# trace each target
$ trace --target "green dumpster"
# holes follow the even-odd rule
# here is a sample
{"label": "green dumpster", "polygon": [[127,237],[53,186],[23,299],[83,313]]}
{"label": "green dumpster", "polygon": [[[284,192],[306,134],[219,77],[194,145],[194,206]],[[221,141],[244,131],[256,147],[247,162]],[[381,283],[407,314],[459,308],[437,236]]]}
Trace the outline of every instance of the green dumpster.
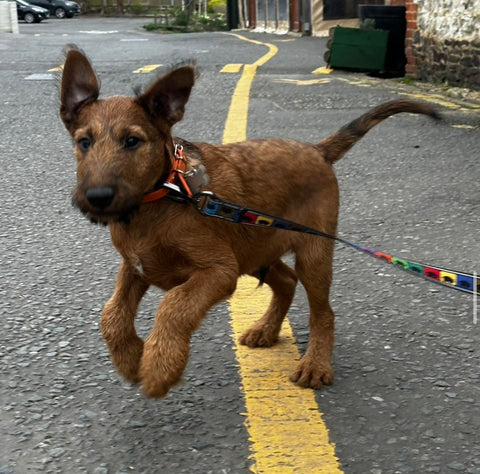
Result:
{"label": "green dumpster", "polygon": [[349,69],[365,71],[380,71],[384,70],[389,32],[382,30],[371,30],[341,27],[337,26],[332,29],[329,42],[331,50],[327,52],[325,58],[330,67],[335,68]]}

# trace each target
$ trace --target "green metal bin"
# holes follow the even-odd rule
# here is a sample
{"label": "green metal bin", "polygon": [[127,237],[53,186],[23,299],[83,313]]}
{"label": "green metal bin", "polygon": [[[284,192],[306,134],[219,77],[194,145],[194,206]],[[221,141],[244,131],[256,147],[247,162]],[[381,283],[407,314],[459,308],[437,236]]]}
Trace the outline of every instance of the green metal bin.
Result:
{"label": "green metal bin", "polygon": [[389,32],[382,30],[368,30],[353,28],[346,28],[337,26],[333,28],[333,35],[331,39],[331,50],[327,60],[330,67],[337,68],[371,71],[380,71],[384,70]]}

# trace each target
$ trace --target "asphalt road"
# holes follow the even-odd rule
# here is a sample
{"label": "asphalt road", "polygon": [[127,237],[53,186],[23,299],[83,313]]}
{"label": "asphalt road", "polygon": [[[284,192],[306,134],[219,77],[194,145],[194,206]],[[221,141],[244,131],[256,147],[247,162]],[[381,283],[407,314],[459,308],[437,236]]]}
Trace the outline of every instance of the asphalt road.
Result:
{"label": "asphalt road", "polygon": [[[183,121],[175,127],[175,133],[187,139],[221,143],[227,112],[238,75],[219,73],[227,63],[252,63],[266,52],[265,48],[222,33],[175,35],[150,34],[141,29],[142,19],[99,19],[82,17],[69,20],[50,20],[37,25],[20,24],[20,36],[0,34],[0,177],[0,318],[1,474],[37,472],[68,473],[247,473],[252,465],[240,377],[232,345],[227,303],[214,308],[192,342],[192,355],[182,384],[161,400],[146,400],[137,389],[123,382],[113,370],[98,325],[101,308],[111,294],[119,262],[106,229],[92,226],[70,206],[70,192],[76,178],[71,142],[58,117],[57,85],[47,71],[60,64],[63,44],[75,42],[91,57],[101,78],[103,95],[130,94],[134,86],[148,83],[153,74],[132,74],[139,67],[154,64],[169,65],[188,58],[197,59],[201,73]],[[480,324],[473,324],[472,299],[467,295],[433,285],[338,245],[335,260],[332,305],[336,314],[335,384],[315,394],[344,473],[480,473]],[[251,93],[248,128],[249,138],[275,136],[317,142],[370,107],[390,99],[418,93],[437,103],[446,120],[438,125],[425,118],[407,115],[394,117],[371,131],[336,167],[342,198],[339,233],[351,240],[400,257],[464,271],[480,270],[478,223],[480,204],[480,110],[474,101],[451,97],[442,89],[428,89],[341,71],[324,77],[310,74],[323,63],[323,39],[286,37],[241,32],[245,36],[277,45],[279,53],[258,70]],[[289,316],[300,350],[305,350],[308,336],[308,304],[300,286]],[[137,328],[144,337],[148,333],[161,291],[150,291],[141,306]]]}

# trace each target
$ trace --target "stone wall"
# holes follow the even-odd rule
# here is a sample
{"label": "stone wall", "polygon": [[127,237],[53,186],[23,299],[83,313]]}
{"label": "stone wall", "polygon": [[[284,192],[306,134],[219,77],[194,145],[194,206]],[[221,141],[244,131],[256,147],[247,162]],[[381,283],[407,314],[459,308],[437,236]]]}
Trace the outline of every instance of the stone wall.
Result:
{"label": "stone wall", "polygon": [[416,0],[415,3],[418,4],[418,13],[417,17],[418,27],[421,31],[423,35],[432,35],[437,37],[441,40],[480,40],[480,0]]}
{"label": "stone wall", "polygon": [[406,5],[407,27],[405,44],[407,61],[406,72],[408,76],[434,82],[440,82],[480,89],[480,0],[386,0],[385,5]]}
{"label": "stone wall", "polygon": [[456,40],[450,39],[440,40],[432,35],[425,35],[419,34],[416,38],[414,45],[417,67],[416,75],[418,79],[433,82],[444,82],[452,85],[465,86],[480,89],[480,41],[474,42],[466,40]]}
{"label": "stone wall", "polygon": [[407,58],[410,57],[406,72],[418,78],[434,82],[445,82],[452,85],[467,86],[480,89],[480,0],[406,0],[407,12],[407,26],[410,30],[406,38]]}

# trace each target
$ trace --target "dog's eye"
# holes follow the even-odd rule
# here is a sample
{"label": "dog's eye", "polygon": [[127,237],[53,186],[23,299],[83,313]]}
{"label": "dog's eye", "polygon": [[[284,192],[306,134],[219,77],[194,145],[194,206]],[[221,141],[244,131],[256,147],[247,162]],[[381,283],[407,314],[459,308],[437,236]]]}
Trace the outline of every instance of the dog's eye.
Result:
{"label": "dog's eye", "polygon": [[83,152],[87,152],[91,145],[91,142],[89,138],[84,137],[78,141],[78,145]]}
{"label": "dog's eye", "polygon": [[127,149],[136,149],[139,145],[141,140],[139,138],[132,136],[130,136],[125,139],[124,146]]}

